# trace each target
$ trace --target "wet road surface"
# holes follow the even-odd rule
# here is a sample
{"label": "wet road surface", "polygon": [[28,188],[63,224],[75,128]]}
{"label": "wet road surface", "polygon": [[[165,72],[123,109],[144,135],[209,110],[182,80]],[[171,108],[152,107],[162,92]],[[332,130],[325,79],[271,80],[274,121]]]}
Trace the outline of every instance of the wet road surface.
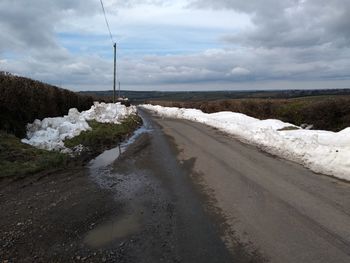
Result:
{"label": "wet road surface", "polygon": [[299,165],[275,158],[207,126],[183,120],[162,119],[141,111],[146,124],[129,141],[114,149],[106,151],[95,159],[85,168],[73,168],[50,174],[40,174],[19,180],[4,180],[0,181],[0,252],[0,262],[152,262],[322,262],[350,262],[350,191],[349,184],[329,177],[313,173]]}
{"label": "wet road surface", "polygon": [[119,147],[106,151],[95,159],[86,167],[73,167],[56,172],[39,174],[20,179],[0,180],[0,247],[0,262],[117,262],[122,263],[131,262],[135,263],[150,262],[261,262],[262,258],[257,254],[248,253],[244,246],[237,241],[233,250],[229,250],[226,242],[223,238],[228,228],[220,211],[216,211],[213,206],[209,205],[212,201],[197,182],[191,178],[194,160],[188,160],[181,162],[177,161],[178,150],[171,138],[166,136],[159,125],[155,123],[149,115],[144,115],[145,126],[137,131],[135,136]]}
{"label": "wet road surface", "polygon": [[118,247],[122,243],[123,256],[118,258],[118,262],[216,262],[220,263],[229,262],[261,262],[262,260],[258,255],[248,254],[243,246],[237,243],[234,253],[230,253],[223,239],[225,227],[223,218],[206,206],[206,198],[190,177],[193,165],[191,160],[179,163],[177,159],[177,150],[158,124],[154,123],[148,114],[143,113],[144,120],[146,127],[145,132],[141,134],[127,147],[121,147],[122,153],[114,163],[115,156],[119,154],[117,149],[107,151],[90,163],[90,178],[102,188],[111,192],[118,203],[124,205],[116,216],[98,225],[87,234],[84,241],[87,246],[97,249],[102,249]]}
{"label": "wet road surface", "polygon": [[201,124],[183,120],[165,119],[153,117],[156,123],[162,127],[162,131],[168,136],[177,149],[179,162],[192,161],[191,174],[192,181],[197,182],[208,195],[211,207],[216,207],[223,215],[228,226],[225,232],[226,242],[232,248],[237,240],[245,245],[247,251],[257,252],[271,262],[350,262],[350,184],[333,178],[311,172],[299,165],[273,157],[224,134],[219,131]]}

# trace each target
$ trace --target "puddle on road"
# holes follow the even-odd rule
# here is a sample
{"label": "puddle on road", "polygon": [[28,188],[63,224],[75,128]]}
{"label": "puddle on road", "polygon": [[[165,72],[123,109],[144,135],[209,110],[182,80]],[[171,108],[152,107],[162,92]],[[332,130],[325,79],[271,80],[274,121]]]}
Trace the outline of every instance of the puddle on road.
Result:
{"label": "puddle on road", "polygon": [[98,184],[100,187],[110,189],[111,185],[115,185],[122,180],[119,174],[112,171],[113,169],[112,164],[119,158],[120,154],[125,153],[130,145],[131,145],[141,136],[152,131],[152,127],[147,123],[144,122],[144,125],[135,131],[132,137],[130,137],[127,141],[123,143],[119,146],[109,150],[105,151],[94,159],[90,161],[88,167],[90,176],[94,182]]}
{"label": "puddle on road", "polygon": [[114,162],[118,157],[120,153],[120,151],[119,147],[118,147],[108,150],[105,151],[93,160],[90,163],[89,168],[92,170],[99,170],[108,166]]}
{"label": "puddle on road", "polygon": [[[90,175],[93,180],[103,188],[109,188],[110,190],[111,185],[117,185],[119,192],[124,192],[125,197],[131,197],[133,190],[138,189],[137,185],[139,181],[135,180],[131,186],[126,182],[122,184],[123,181],[118,173],[112,173],[112,165],[119,156],[126,151],[129,146],[136,141],[140,135],[151,132],[153,127],[144,119],[144,125],[134,132],[133,136],[119,146],[105,151],[93,160],[91,160],[88,167],[90,171]],[[89,232],[85,238],[84,242],[90,247],[97,248],[105,246],[116,240],[126,237],[135,233],[141,228],[141,218],[139,218],[137,214],[129,215],[122,216],[116,220],[108,222],[97,227]]]}
{"label": "puddle on road", "polygon": [[94,229],[89,232],[85,239],[86,244],[93,248],[97,248],[105,246],[114,241],[128,236],[133,234],[137,232],[140,227],[140,223],[138,218],[134,215],[127,215],[127,216],[112,222],[107,223],[98,227]]}
{"label": "puddle on road", "polygon": [[127,141],[112,149],[108,150],[105,151],[94,159],[90,161],[89,166],[91,173],[98,173],[100,169],[101,170],[104,170],[109,166],[118,158],[120,154],[125,152],[129,145],[130,145],[135,142],[136,139],[141,135],[145,133],[148,133],[153,130],[149,123],[144,120],[144,122],[143,126],[138,129],[134,132],[133,136],[128,139]]}

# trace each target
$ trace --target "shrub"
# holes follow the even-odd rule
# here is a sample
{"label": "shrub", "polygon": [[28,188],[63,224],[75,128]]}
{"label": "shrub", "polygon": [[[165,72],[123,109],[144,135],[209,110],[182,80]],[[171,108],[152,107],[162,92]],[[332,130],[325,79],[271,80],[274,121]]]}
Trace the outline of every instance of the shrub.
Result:
{"label": "shrub", "polygon": [[237,99],[213,101],[202,101],[204,102],[193,101],[179,102],[151,101],[148,103],[166,106],[174,106],[188,108],[196,108],[201,110],[206,113],[212,113],[220,111],[230,111],[242,113],[260,119],[268,119],[270,118],[277,119],[297,125],[305,123],[313,125],[315,129],[319,129],[335,131],[339,131],[350,126],[350,96],[332,96],[326,97],[322,96],[318,97],[290,99]]}
{"label": "shrub", "polygon": [[93,98],[89,96],[80,95],[76,93],[53,86],[37,81],[22,77],[15,76],[8,73],[0,72],[0,129],[13,134],[19,137],[24,137],[26,130],[26,124],[32,122],[36,119],[42,119],[48,117],[62,116],[68,113],[70,108],[76,108],[80,111],[89,109],[93,103]]}

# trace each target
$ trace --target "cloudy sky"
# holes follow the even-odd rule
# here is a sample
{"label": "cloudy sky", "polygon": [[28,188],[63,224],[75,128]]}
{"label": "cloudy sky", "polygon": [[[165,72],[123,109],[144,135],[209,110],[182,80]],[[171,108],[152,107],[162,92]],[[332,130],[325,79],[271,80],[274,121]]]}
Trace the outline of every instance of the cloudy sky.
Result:
{"label": "cloudy sky", "polygon": [[[350,88],[350,0],[161,0],[104,0],[105,6],[113,35],[118,47],[118,62],[119,76],[123,89],[150,90],[184,90],[275,89]],[[0,0],[0,69],[40,80],[74,90],[105,90],[111,88],[113,76],[113,48],[106,26],[99,0]]]}

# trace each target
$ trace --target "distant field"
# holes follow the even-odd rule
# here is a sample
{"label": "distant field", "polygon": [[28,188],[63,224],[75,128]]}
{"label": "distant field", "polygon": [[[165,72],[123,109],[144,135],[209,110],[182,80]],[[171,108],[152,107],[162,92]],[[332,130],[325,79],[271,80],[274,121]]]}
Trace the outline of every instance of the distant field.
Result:
{"label": "distant field", "polygon": [[[338,90],[331,89],[327,90],[302,90],[246,91],[221,91],[187,92],[134,91],[122,91],[121,95],[129,98],[132,103],[146,103],[157,104],[165,106],[173,106],[189,108],[198,108],[205,112],[210,113],[221,111],[233,111],[243,113],[261,119],[275,118],[298,125],[305,124],[313,124],[315,129],[322,129],[334,131],[338,131],[350,126],[350,89],[344,89]],[[91,92],[81,92],[81,94],[93,96],[106,101],[111,100],[112,96],[112,91],[95,91]]]}
{"label": "distant field", "polygon": [[315,129],[319,129],[335,131],[339,131],[350,126],[350,95],[323,95],[319,96],[313,96],[284,99],[259,99],[255,98],[235,99],[208,101],[177,101],[151,100],[147,102],[152,104],[173,107],[196,108],[208,113],[212,113],[220,111],[230,111],[242,113],[260,119],[279,119],[283,121],[298,125],[307,124],[312,124]]}
{"label": "distant field", "polygon": [[[201,91],[175,92],[153,91],[121,91],[121,95],[129,98],[134,103],[143,103],[150,100],[175,101],[209,101],[233,99],[253,98],[282,99],[304,97],[335,96],[339,95],[344,96],[350,95],[350,89],[334,90],[290,90],[258,91]],[[93,96],[101,100],[112,101],[112,91],[89,91],[87,92],[80,92],[80,94]]]}

